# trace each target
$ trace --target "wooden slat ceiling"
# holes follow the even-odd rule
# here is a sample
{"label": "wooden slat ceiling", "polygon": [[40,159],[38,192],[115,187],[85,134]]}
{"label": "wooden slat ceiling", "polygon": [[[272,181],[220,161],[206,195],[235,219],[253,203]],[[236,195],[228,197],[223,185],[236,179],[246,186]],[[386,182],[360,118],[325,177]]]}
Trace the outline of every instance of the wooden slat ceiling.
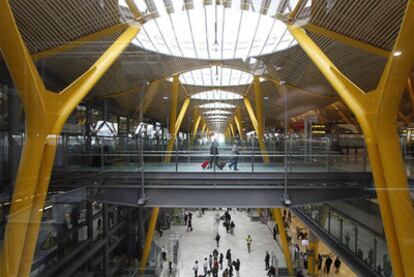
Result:
{"label": "wooden slat ceiling", "polygon": [[[10,2],[23,38],[31,53],[37,53],[60,45],[126,21],[132,18],[128,12],[119,7],[116,0],[42,0],[11,0]],[[398,33],[407,0],[363,0],[341,1],[313,0],[311,9],[301,9],[296,19],[305,19],[313,24],[349,37],[375,46],[390,51]],[[131,44],[94,88],[89,97],[101,97],[124,91],[133,90],[130,94],[118,97],[124,109],[133,112],[139,103],[139,88],[151,81],[195,68],[211,65],[210,61],[171,57],[143,50]],[[284,80],[290,85],[301,89],[289,88],[289,107],[291,116],[328,105],[338,100],[337,94],[298,45],[286,50],[257,58],[266,67],[266,77]],[[346,76],[367,92],[375,88],[385,65],[387,59],[313,33],[309,33],[312,38]],[[61,79],[64,84],[68,84],[85,72],[99,56],[121,33],[117,33],[96,41],[84,44],[70,51],[41,60],[37,63]],[[269,97],[265,110],[271,120],[280,120],[281,113],[271,105],[282,105],[283,101],[273,83],[263,83],[265,95]],[[167,107],[161,97],[170,94],[170,84],[165,82],[148,112],[148,116],[165,122]],[[241,60],[228,60],[219,63],[255,73],[248,63]],[[188,93],[193,94],[206,88],[186,86]],[[246,87],[228,89],[242,95]],[[183,90],[180,94],[181,100],[184,96]],[[281,71],[276,71],[276,67],[280,67]],[[304,94],[302,90],[310,92]]]}
{"label": "wooden slat ceiling", "polygon": [[[310,22],[316,25],[363,42],[386,50],[391,51],[398,33],[399,29],[405,10],[407,4],[407,0],[361,0],[343,1],[321,0],[313,0],[312,3]],[[305,9],[302,13],[306,14]],[[297,16],[302,17],[302,15]]]}

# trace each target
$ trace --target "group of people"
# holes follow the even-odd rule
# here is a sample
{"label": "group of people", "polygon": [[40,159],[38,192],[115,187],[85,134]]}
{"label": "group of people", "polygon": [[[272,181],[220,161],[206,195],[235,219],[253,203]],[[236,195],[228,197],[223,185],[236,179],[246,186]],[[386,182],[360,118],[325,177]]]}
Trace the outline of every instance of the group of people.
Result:
{"label": "group of people", "polygon": [[239,152],[238,145],[237,141],[234,142],[232,148],[232,157],[227,161],[219,161],[219,157],[218,142],[214,141],[211,146],[210,149],[210,157],[208,165],[208,168],[213,168],[214,166],[222,170],[228,162],[229,164],[228,166],[230,170],[233,169],[234,171],[238,171],[237,165],[238,165]]}
{"label": "group of people", "polygon": [[[226,266],[223,266],[224,261],[224,257],[223,253],[219,253],[218,249],[214,249],[207,259],[205,256],[202,267],[203,271],[200,271],[199,266],[198,260],[195,261],[192,269],[195,277],[205,277],[210,276],[215,277],[219,277],[219,272],[222,270],[222,274],[220,277],[234,277],[232,276],[240,277],[240,269],[241,263],[239,259],[232,259],[231,249],[228,249],[225,255],[225,258],[227,262]],[[200,276],[199,273],[203,273]]]}

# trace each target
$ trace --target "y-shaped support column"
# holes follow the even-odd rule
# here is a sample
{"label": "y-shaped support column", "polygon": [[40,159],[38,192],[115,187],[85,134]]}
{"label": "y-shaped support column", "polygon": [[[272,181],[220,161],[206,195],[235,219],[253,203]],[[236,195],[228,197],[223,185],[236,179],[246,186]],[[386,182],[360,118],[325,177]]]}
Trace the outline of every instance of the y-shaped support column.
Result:
{"label": "y-shaped support column", "polygon": [[157,221],[158,219],[159,209],[160,208],[156,207],[152,209],[152,212],[147,232],[144,249],[140,265],[140,272],[142,275],[145,271],[145,270],[150,252],[156,226]]}
{"label": "y-shaped support column", "polygon": [[43,209],[54,159],[58,137],[65,122],[70,114],[109,68],[140,30],[136,27],[129,27],[117,40],[96,62],[89,70],[60,93],[56,93],[48,91],[38,73],[18,30],[11,10],[8,1],[0,1],[0,44],[2,53],[14,82],[18,90],[24,106],[26,115],[26,136],[12,200],[0,261],[0,270],[1,276],[29,276]]}
{"label": "y-shaped support column", "polygon": [[279,231],[279,235],[282,249],[285,259],[289,275],[293,275],[294,273],[293,266],[290,252],[289,245],[283,219],[282,216],[281,209],[279,208],[273,208],[272,211],[272,215],[277,225]]}
{"label": "y-shaped support column", "polygon": [[414,265],[412,258],[414,251],[414,244],[412,240],[412,231],[414,227],[414,213],[398,139],[396,122],[399,105],[409,74],[414,66],[414,38],[412,34],[412,26],[414,26],[414,1],[408,1],[405,15],[393,51],[397,55],[390,55],[377,89],[367,94],[354,84],[344,75],[335,66],[304,30],[296,26],[289,26],[289,30],[302,48],[354,113],[364,133],[370,162],[375,184],[389,252],[391,259],[394,275],[398,277],[409,276],[414,272]]}

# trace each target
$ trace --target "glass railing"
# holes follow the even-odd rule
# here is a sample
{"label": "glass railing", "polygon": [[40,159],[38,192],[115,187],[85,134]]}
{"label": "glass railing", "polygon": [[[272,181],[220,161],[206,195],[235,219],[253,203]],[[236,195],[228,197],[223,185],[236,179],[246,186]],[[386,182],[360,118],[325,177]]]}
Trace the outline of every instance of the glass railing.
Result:
{"label": "glass railing", "polygon": [[339,212],[327,205],[308,205],[300,209],[323,229],[329,233],[333,238],[345,247],[366,264],[373,270],[388,277],[392,276],[391,264],[388,253],[385,237],[364,226],[360,223],[349,217]]}
{"label": "glass railing", "polygon": [[117,152],[112,152],[102,149],[102,151],[95,153],[67,153],[65,159],[65,166],[67,170],[103,171],[132,171],[143,170],[147,172],[225,172],[233,171],[244,172],[264,172],[281,173],[286,172],[290,173],[307,172],[311,173],[316,172],[364,172],[369,171],[369,165],[367,159],[361,154],[352,154],[346,155],[331,151],[324,153],[315,153],[311,155],[306,155],[301,153],[291,152],[286,155],[282,152],[267,152],[265,155],[256,149],[239,151],[239,155],[232,154],[230,150],[225,150],[217,155],[211,155],[209,151],[153,151],[135,152],[131,151]]}

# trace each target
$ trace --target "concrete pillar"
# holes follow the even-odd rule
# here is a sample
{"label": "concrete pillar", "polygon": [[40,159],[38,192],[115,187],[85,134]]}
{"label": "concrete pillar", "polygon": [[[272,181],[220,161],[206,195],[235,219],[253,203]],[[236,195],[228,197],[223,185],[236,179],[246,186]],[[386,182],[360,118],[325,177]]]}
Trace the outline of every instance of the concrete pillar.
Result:
{"label": "concrete pillar", "polygon": [[9,145],[8,150],[8,164],[9,178],[11,186],[10,185],[11,192],[13,189],[18,169],[20,159],[21,151],[21,134],[22,104],[16,89],[11,87],[7,87],[8,101],[8,141]]}

